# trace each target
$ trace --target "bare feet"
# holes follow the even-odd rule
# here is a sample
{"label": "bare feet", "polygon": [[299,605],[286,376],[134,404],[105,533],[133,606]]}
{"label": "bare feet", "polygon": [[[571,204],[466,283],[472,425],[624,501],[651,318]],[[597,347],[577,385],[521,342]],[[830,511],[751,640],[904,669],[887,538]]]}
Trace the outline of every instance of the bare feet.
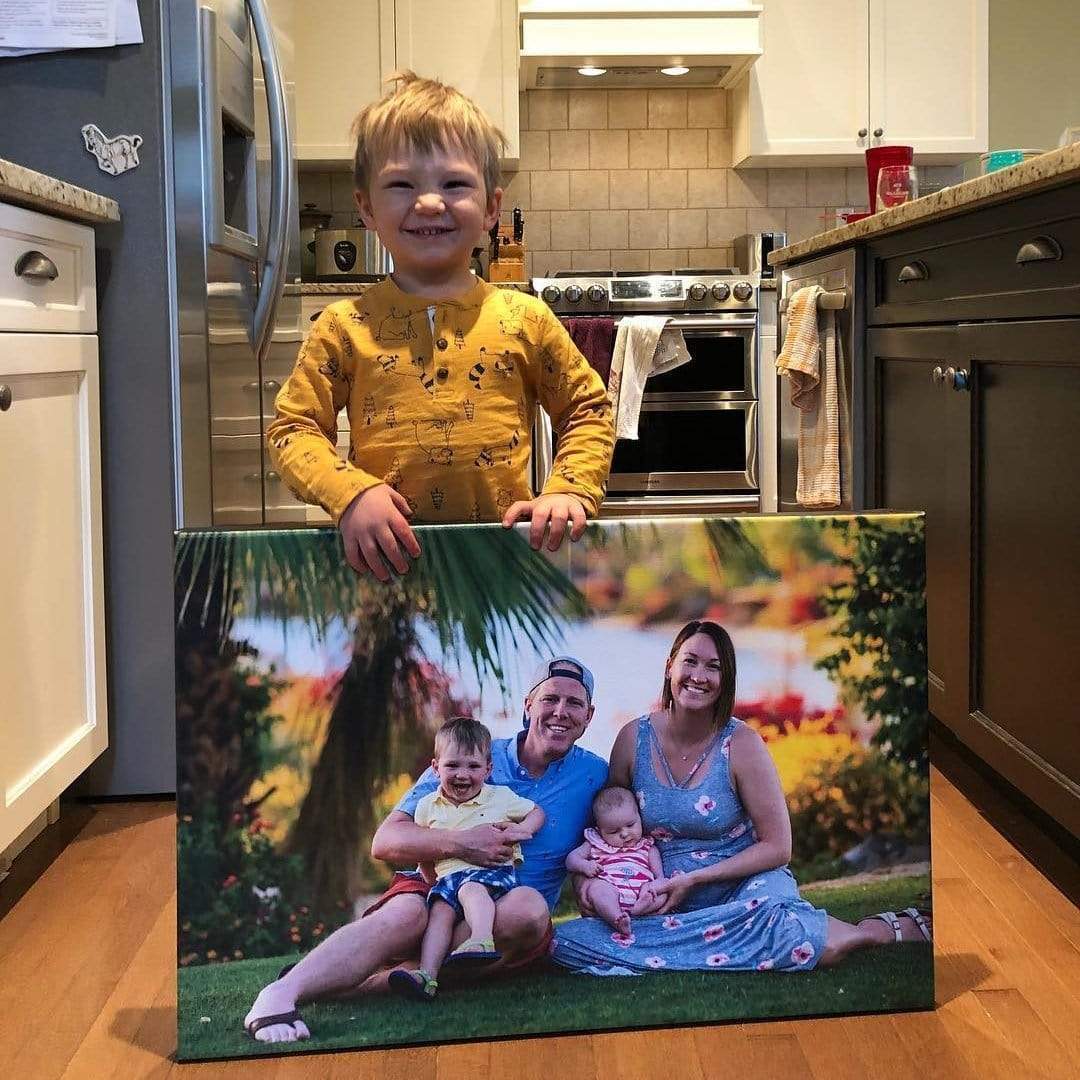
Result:
{"label": "bare feet", "polygon": [[622,913],[612,924],[615,930],[624,936],[629,936],[631,929],[631,920],[630,915],[626,913]]}
{"label": "bare feet", "polygon": [[[252,1035],[255,1040],[263,1042],[291,1042],[310,1038],[310,1032],[303,1020],[295,1012],[296,1003],[295,996],[282,985],[280,981],[275,981],[267,986],[260,992],[244,1020],[244,1026]],[[264,1018],[272,1016],[285,1017],[295,1013],[295,1018],[287,1022],[281,1021],[261,1027],[252,1032],[250,1028]]]}

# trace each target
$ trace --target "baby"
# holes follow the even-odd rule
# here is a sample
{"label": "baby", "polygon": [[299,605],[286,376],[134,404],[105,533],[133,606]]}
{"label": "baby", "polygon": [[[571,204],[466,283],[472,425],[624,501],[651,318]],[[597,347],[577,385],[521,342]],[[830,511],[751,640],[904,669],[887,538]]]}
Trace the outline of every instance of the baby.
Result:
{"label": "baby", "polygon": [[663,880],[662,860],[652,838],[642,836],[642,824],[635,795],[628,789],[614,786],[601,789],[593,801],[593,812],[596,828],[585,829],[584,842],[572,851],[566,859],[567,869],[588,878],[581,895],[605,922],[624,935],[630,933],[630,915],[651,914],[662,902],[649,897],[644,902],[639,895],[646,882]]}

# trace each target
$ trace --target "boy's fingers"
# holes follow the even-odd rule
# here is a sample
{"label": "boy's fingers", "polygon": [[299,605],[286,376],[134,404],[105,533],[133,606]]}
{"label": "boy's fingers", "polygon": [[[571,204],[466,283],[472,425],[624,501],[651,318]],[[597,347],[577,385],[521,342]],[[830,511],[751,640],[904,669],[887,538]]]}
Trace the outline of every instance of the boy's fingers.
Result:
{"label": "boy's fingers", "polygon": [[406,498],[394,489],[389,488],[391,498],[397,508],[404,516],[409,517],[412,515],[413,511]]}
{"label": "boy's fingers", "polygon": [[525,516],[531,513],[533,504],[532,501],[517,501],[508,509],[502,520],[503,527],[509,527]]}
{"label": "boy's fingers", "polygon": [[529,543],[533,549],[539,551],[542,545],[543,535],[549,519],[550,511],[547,506],[540,504],[533,507],[532,512],[529,533]]}
{"label": "boy's fingers", "polygon": [[575,542],[579,540],[585,530],[587,523],[587,516],[584,508],[581,503],[574,499],[571,511],[572,526],[571,535],[571,540]]}
{"label": "boy's fingers", "polygon": [[360,547],[363,557],[371,571],[378,580],[382,582],[388,581],[390,576],[382,559],[379,554],[378,546],[373,536],[365,535],[360,542]]}
{"label": "boy's fingers", "polygon": [[389,523],[391,530],[399,543],[412,558],[418,558],[422,552],[415,535],[408,522],[399,517],[392,517]]}
{"label": "boy's fingers", "polygon": [[384,557],[399,575],[403,575],[408,572],[410,564],[398,543],[397,538],[390,526],[386,525],[378,532],[378,541],[379,547]]}
{"label": "boy's fingers", "polygon": [[357,544],[355,540],[344,538],[344,551],[347,562],[354,571],[359,575],[364,576],[368,571],[368,567],[364,561]]}
{"label": "boy's fingers", "polygon": [[566,531],[568,512],[566,508],[561,506],[557,506],[550,513],[550,523],[548,543],[548,550],[553,552],[559,549]]}

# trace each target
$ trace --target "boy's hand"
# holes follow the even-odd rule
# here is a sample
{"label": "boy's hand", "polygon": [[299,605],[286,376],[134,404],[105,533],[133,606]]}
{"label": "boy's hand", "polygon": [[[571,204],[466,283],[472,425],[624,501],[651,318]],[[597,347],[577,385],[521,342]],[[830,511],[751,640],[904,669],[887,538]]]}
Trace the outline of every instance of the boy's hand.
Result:
{"label": "boy's hand", "polygon": [[535,550],[541,549],[545,528],[549,529],[548,551],[556,551],[561,545],[568,522],[572,522],[570,537],[575,542],[580,538],[585,529],[587,517],[583,502],[573,495],[558,493],[516,502],[509,508],[502,521],[505,528],[526,517],[530,517],[529,544]]}
{"label": "boy's hand", "polygon": [[380,581],[385,582],[391,578],[384,559],[402,576],[411,567],[406,553],[414,558],[420,555],[421,549],[406,519],[412,512],[406,499],[387,484],[379,484],[363,492],[352,501],[340,519],[339,527],[348,564],[360,575],[370,572]]}

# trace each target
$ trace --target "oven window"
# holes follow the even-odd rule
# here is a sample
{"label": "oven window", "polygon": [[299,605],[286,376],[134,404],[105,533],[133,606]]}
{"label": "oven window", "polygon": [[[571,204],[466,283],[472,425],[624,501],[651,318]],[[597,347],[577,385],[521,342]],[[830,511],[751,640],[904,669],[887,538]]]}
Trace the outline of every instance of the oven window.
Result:
{"label": "oven window", "polygon": [[724,336],[687,332],[683,335],[692,358],[689,362],[669,372],[649,378],[645,387],[646,393],[698,393],[729,392],[748,393],[750,388],[747,384],[747,373],[751,369],[748,354],[752,346],[752,330],[743,332],[735,331]]}
{"label": "oven window", "polygon": [[743,472],[747,466],[746,413],[742,408],[727,410],[700,410],[682,409],[659,411],[643,409],[639,417],[639,440],[616,440],[612,468],[612,473],[703,472]]}

